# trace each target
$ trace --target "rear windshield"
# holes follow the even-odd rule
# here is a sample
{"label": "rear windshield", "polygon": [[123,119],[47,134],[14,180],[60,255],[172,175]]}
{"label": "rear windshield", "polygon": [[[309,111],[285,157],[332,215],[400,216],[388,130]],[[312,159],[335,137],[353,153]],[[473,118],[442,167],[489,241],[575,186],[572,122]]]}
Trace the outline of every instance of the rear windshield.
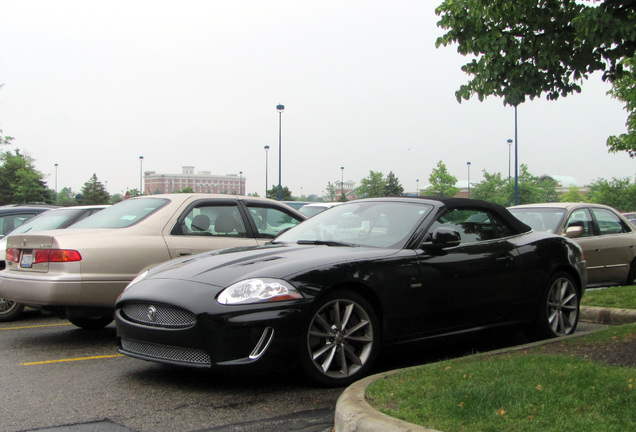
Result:
{"label": "rear windshield", "polygon": [[146,198],[134,199],[135,198],[123,201],[103,210],[100,212],[69,227],[69,229],[80,228],[125,228],[133,225],[146,218],[167,204],[170,200],[163,198]]}

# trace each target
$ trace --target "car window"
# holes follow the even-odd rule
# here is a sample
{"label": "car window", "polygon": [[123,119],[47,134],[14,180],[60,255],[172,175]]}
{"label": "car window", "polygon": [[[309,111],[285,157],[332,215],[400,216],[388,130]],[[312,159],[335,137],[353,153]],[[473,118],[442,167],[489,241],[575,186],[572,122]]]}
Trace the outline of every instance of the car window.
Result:
{"label": "car window", "polygon": [[578,209],[573,211],[567,221],[565,228],[566,230],[571,227],[575,226],[579,226],[583,228],[582,237],[587,237],[595,235],[592,217],[588,209]]}
{"label": "car window", "polygon": [[237,204],[222,205],[213,203],[203,203],[189,210],[186,214],[177,224],[172,231],[172,235],[201,236],[245,237],[246,237],[246,230],[244,222],[241,216]]}
{"label": "car window", "polygon": [[627,232],[632,232],[626,225],[616,214],[609,210],[598,208],[592,208],[592,212],[597,223],[600,235],[608,235]]}
{"label": "car window", "polygon": [[485,241],[509,236],[514,234],[513,230],[506,224],[498,218],[488,212],[482,210],[464,209],[453,209],[443,214],[433,223],[429,229],[429,234],[439,227],[449,228],[458,231],[461,237],[461,244]]}
{"label": "car window", "polygon": [[299,224],[302,220],[296,216],[285,212],[281,209],[272,207],[265,204],[256,204],[247,202],[246,204],[249,210],[249,214],[261,237],[268,238],[275,238],[281,231],[295,226]]}
{"label": "car window", "polygon": [[515,217],[529,226],[535,231],[541,231],[551,233],[556,233],[566,212],[565,209],[559,208],[509,208],[509,210]]}
{"label": "car window", "polygon": [[72,225],[69,229],[80,228],[124,228],[135,224],[146,218],[170,202],[170,201],[164,198],[144,198],[136,199],[135,198],[122,201]]}
{"label": "car window", "polygon": [[0,236],[4,236],[6,235],[30,219],[35,216],[35,213],[21,213],[19,214],[15,214],[3,216],[0,216]]}

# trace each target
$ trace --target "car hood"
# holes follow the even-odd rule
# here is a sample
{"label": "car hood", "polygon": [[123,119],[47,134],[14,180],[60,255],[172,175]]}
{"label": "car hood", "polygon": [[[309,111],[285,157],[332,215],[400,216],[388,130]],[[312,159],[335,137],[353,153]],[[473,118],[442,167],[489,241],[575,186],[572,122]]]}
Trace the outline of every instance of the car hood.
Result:
{"label": "car hood", "polygon": [[338,246],[282,244],[270,244],[249,248],[237,248],[208,252],[167,262],[152,269],[147,278],[186,280],[221,287],[226,287],[236,282],[254,277],[263,278],[279,278],[289,280],[293,279],[295,275],[334,265],[365,260],[372,260],[396,254],[398,250],[390,249]]}

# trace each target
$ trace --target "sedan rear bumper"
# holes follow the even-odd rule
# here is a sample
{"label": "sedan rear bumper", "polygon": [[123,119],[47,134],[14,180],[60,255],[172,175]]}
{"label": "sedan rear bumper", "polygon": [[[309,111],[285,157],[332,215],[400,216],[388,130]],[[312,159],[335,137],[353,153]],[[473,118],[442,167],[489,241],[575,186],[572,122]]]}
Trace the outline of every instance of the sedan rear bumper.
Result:
{"label": "sedan rear bumper", "polygon": [[79,279],[55,279],[38,273],[14,272],[7,270],[0,272],[0,297],[34,306],[89,306],[114,308],[117,297],[123,290],[128,282],[100,281],[85,282]]}

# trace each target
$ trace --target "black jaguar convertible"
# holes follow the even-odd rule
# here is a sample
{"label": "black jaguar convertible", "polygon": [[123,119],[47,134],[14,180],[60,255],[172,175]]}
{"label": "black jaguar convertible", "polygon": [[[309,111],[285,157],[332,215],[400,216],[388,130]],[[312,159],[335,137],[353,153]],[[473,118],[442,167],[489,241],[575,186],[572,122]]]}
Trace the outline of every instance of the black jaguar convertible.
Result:
{"label": "black jaguar convertible", "polygon": [[132,357],[169,364],[220,369],[228,368],[260,371],[297,365],[312,379],[322,385],[334,386],[347,385],[368,373],[380,350],[392,345],[492,327],[517,325],[542,338],[573,334],[577,325],[580,301],[586,286],[586,267],[580,246],[563,237],[533,231],[500,206],[476,200],[423,198],[366,198],[330,208],[284,233],[267,245],[211,252],[169,261],[139,275],[123,292],[116,305],[118,351]]}

